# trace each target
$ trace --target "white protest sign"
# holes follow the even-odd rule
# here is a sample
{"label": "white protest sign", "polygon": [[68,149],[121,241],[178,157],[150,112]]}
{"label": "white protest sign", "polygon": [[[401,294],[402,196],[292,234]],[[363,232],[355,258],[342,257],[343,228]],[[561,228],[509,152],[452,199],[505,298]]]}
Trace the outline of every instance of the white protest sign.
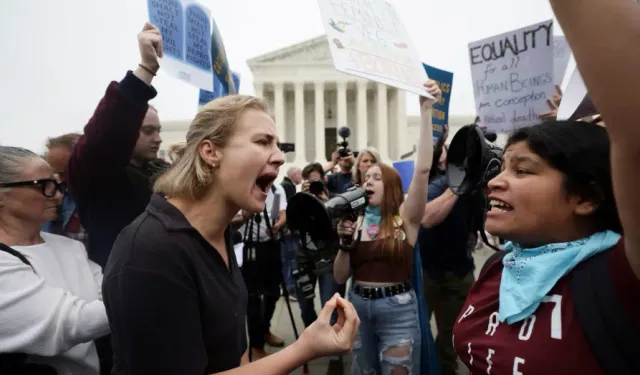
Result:
{"label": "white protest sign", "polygon": [[574,114],[584,99],[587,93],[587,89],[576,65],[567,83],[566,87],[563,88],[563,96],[558,109],[557,116],[557,120],[567,120]]}
{"label": "white protest sign", "polygon": [[420,95],[430,97],[422,85],[428,78],[417,52],[393,6],[384,0],[318,0],[335,67],[338,71],[375,81]]}
{"label": "white protest sign", "polygon": [[554,84],[561,85],[567,67],[570,59],[571,54],[571,50],[567,41],[564,36],[554,36],[554,57],[553,61],[554,65]]}
{"label": "white protest sign", "polygon": [[160,29],[163,39],[164,58],[160,62],[161,67],[169,74],[207,91],[213,91],[213,74],[211,54],[211,19],[210,12],[207,8],[192,0],[187,0],[183,3],[179,0],[147,0],[149,21]]}
{"label": "white protest sign", "polygon": [[508,132],[517,128],[539,123],[539,114],[549,111],[546,100],[551,98],[554,92],[553,65],[553,45],[552,20],[544,22],[468,44],[476,106],[480,125],[487,126],[489,130],[497,132]]}

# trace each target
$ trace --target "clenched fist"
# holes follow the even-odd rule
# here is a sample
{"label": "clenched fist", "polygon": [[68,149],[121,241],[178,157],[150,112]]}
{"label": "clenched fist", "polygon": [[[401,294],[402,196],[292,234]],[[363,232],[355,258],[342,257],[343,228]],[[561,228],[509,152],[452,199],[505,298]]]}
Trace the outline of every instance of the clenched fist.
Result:
{"label": "clenched fist", "polygon": [[138,35],[138,42],[141,61],[141,65],[156,72],[159,68],[159,64],[158,59],[163,57],[163,43],[160,31],[157,27],[147,22],[144,26],[142,30]]}

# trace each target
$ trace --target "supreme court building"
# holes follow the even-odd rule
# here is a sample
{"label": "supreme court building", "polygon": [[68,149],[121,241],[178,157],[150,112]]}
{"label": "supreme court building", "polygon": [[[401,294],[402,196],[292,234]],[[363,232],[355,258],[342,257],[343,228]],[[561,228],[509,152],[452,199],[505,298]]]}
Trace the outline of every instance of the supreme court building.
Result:
{"label": "supreme court building", "polygon": [[[280,169],[283,174],[291,163],[302,167],[311,162],[324,162],[330,159],[331,154],[342,140],[336,132],[340,126],[349,126],[351,133],[348,144],[354,152],[370,145],[378,149],[384,161],[389,162],[400,159],[413,151],[418,139],[420,121],[419,116],[407,116],[407,95],[404,91],[382,84],[339,72],[334,67],[326,35],[250,59],[246,62],[253,74],[255,95],[266,99],[270,104],[275,120],[278,134],[282,142],[295,143],[296,152],[286,154],[287,165]],[[190,122],[163,122],[164,151],[171,143],[183,140]],[[473,121],[474,116],[450,117],[450,132],[454,133],[457,127]],[[415,103],[417,113],[418,100],[411,96]]]}

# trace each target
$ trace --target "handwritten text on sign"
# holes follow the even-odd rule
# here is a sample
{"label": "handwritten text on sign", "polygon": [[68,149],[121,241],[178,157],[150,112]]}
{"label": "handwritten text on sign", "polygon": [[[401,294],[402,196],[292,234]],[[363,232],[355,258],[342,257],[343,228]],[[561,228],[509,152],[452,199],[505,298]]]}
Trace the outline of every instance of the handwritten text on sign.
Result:
{"label": "handwritten text on sign", "polygon": [[336,70],[376,81],[424,96],[428,96],[422,84],[428,79],[413,45],[393,6],[383,0],[318,0]]}
{"label": "handwritten text on sign", "polygon": [[211,30],[209,10],[192,0],[184,0],[184,3],[178,0],[149,0],[147,1],[150,22],[159,28],[163,38],[163,44],[165,56],[161,63],[162,69],[173,76],[207,90],[213,91],[213,78],[211,58],[211,47],[210,38]]}
{"label": "handwritten text on sign", "polygon": [[552,20],[541,23],[496,36],[469,44],[469,52],[476,105],[481,124],[496,132],[507,132],[515,128],[531,125],[539,122],[539,114],[548,111],[546,100],[551,97],[554,90],[554,77]]}

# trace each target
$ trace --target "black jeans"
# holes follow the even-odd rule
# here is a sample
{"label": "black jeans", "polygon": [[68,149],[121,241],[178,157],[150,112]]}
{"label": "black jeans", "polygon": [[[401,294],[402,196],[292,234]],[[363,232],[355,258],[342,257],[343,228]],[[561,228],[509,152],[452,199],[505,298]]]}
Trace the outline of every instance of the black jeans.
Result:
{"label": "black jeans", "polygon": [[[265,344],[265,335],[270,331],[270,323],[276,308],[276,304],[280,296],[280,288],[283,281],[281,260],[280,241],[270,241],[257,243],[245,243],[244,256],[242,271],[248,293],[247,320],[250,348],[262,349]],[[255,260],[246,255],[255,250]]]}

